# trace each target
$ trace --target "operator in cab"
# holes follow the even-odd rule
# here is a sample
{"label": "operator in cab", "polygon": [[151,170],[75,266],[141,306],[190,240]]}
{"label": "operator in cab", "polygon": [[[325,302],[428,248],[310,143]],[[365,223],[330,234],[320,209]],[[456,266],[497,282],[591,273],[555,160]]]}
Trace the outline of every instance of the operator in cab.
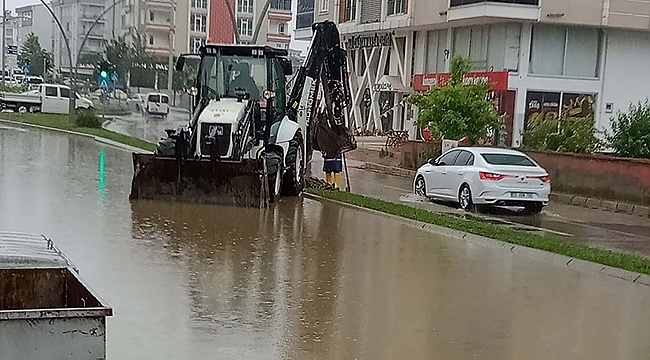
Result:
{"label": "operator in cab", "polygon": [[234,68],[233,70],[240,73],[234,78],[230,84],[228,94],[228,96],[236,97],[238,93],[237,89],[243,89],[246,93],[250,95],[250,99],[259,100],[260,96],[258,88],[256,83],[250,74],[249,64],[245,63],[238,63],[233,66]]}

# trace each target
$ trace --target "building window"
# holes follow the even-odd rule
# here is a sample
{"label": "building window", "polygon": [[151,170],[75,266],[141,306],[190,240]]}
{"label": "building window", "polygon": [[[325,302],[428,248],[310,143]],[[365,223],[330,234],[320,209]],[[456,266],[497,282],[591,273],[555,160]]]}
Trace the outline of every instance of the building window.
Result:
{"label": "building window", "polygon": [[207,0],[192,0],[191,3],[192,8],[208,9],[207,8]]}
{"label": "building window", "polygon": [[238,30],[240,35],[245,36],[253,36],[252,19],[246,18],[241,18],[239,19],[238,20]]}
{"label": "building window", "polygon": [[446,54],[445,54],[447,38],[447,30],[441,30],[437,31],[428,31],[427,36],[426,61],[425,70],[426,74],[443,73],[446,71],[445,66]]}
{"label": "building window", "polygon": [[387,15],[391,15],[402,14],[406,13],[406,0],[388,0]]}
{"label": "building window", "polygon": [[206,15],[204,15],[192,14],[190,18],[190,30],[196,32],[200,32],[205,33],[207,30],[207,19]]}
{"label": "building window", "polygon": [[283,35],[286,34],[286,25],[285,23],[281,23],[279,24],[278,25],[278,33]]}
{"label": "building window", "polygon": [[598,77],[598,62],[601,39],[599,30],[595,28],[571,27],[548,25],[539,26],[534,25],[530,55],[530,72],[534,74],[563,76],[586,77]]}
{"label": "building window", "polygon": [[199,53],[201,47],[205,45],[207,43],[206,42],[205,38],[191,38],[191,48],[193,53]]}
{"label": "building window", "polygon": [[314,0],[298,0],[297,6],[296,21],[296,29],[310,29],[314,21]]}
{"label": "building window", "polygon": [[356,18],[356,12],[357,0],[341,0],[343,6],[342,7],[343,10],[340,18],[340,22],[350,22],[355,20]]}
{"label": "building window", "polygon": [[323,13],[328,13],[329,11],[329,0],[320,0],[320,12]]}
{"label": "building window", "polygon": [[291,6],[291,0],[272,0],[271,4],[271,8],[273,9],[291,11],[292,7]]}
{"label": "building window", "polygon": [[149,39],[149,43],[150,45],[154,45],[154,38],[152,35]]}
{"label": "building window", "polygon": [[453,53],[469,58],[471,65],[472,71],[518,71],[519,49],[521,30],[521,25],[512,23],[513,24],[498,24],[454,29],[454,36]]}
{"label": "building window", "polygon": [[253,13],[253,0],[238,0],[237,10],[241,13]]}

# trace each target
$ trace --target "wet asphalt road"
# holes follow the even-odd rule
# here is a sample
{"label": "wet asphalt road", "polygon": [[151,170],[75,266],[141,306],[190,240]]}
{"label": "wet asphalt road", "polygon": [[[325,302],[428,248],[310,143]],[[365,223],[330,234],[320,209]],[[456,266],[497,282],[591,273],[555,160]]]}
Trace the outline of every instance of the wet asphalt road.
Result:
{"label": "wet asphalt road", "polygon": [[[552,202],[539,216],[522,216],[515,212],[498,209],[489,212],[472,215],[483,220],[542,234],[558,235],[572,241],[622,252],[650,256],[650,218],[585,208]],[[351,191],[393,202],[400,202],[438,212],[446,212],[465,215],[452,204],[437,203],[420,198],[412,194],[412,183],[409,179],[362,170],[363,163],[350,159],[349,164]],[[165,134],[164,129],[175,128],[187,124],[189,114],[174,110],[168,119],[155,118],[146,120],[138,114],[118,119],[109,125],[109,129],[145,139],[155,143]],[[314,161],[312,165],[312,175],[325,177],[321,171],[322,163],[319,154],[314,154]]]}
{"label": "wet asphalt road", "polygon": [[649,356],[650,288],[604,275],[581,272],[474,243],[435,236],[391,218],[307,199],[285,199],[267,210],[128,201],[132,173],[130,153],[83,138],[0,124],[0,230],[46,233],[77,264],[83,278],[114,308],[115,315],[108,320],[108,359],[390,359],[402,358],[478,359],[641,359]]}

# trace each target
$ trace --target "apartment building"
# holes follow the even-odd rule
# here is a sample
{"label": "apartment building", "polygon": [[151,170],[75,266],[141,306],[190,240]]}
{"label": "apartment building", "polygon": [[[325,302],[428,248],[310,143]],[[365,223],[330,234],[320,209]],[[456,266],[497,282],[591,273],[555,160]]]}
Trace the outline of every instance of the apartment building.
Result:
{"label": "apartment building", "polygon": [[[291,36],[288,32],[288,24],[292,19],[291,0],[271,0],[270,5],[262,21],[257,39],[257,44],[263,44],[279,48],[288,49],[291,41]],[[231,4],[236,20],[237,29],[241,43],[252,43],[254,38],[256,25],[263,13],[265,0],[233,0]],[[210,12],[210,41],[214,43],[234,43],[235,35],[228,9],[223,0],[212,0]]]}
{"label": "apartment building", "polygon": [[[101,17],[91,31],[91,27],[104,11],[107,3],[103,0],[55,0],[51,5],[61,24],[68,40],[72,56],[72,67],[76,63],[79,55],[104,52],[104,41],[110,37],[113,30],[113,24],[106,20],[106,16]],[[57,25],[51,21],[51,17],[47,17],[46,25],[40,25],[51,27],[53,56],[56,66],[63,72],[69,72],[70,66],[70,60],[63,36]],[[81,45],[86,34],[89,34],[82,49]]]}
{"label": "apartment building", "polygon": [[15,9],[17,20],[17,40],[19,46],[25,42],[29,34],[34,33],[39,39],[41,47],[51,53],[53,49],[52,42],[52,36],[51,15],[43,4],[36,4],[19,7]]}
{"label": "apartment building", "polygon": [[440,81],[449,72],[450,60],[455,53],[470,58],[473,72],[468,78],[490,82],[500,112],[505,116],[509,145],[520,146],[527,121],[537,116],[560,116],[565,112],[593,112],[598,128],[608,128],[611,117],[619,110],[626,111],[630,103],[650,97],[650,1],[644,0],[409,0],[298,0],[296,37],[309,40],[311,22],[329,19],[339,22],[342,40],[348,50],[354,101],[352,119],[356,126],[379,129],[409,129],[412,137],[418,134],[413,125],[418,113],[401,101],[412,91],[423,91]]}

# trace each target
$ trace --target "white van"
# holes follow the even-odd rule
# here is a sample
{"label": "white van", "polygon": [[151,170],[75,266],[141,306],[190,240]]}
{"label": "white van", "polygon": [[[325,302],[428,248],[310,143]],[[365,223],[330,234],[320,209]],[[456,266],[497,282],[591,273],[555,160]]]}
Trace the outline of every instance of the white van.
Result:
{"label": "white van", "polygon": [[169,99],[168,95],[161,93],[148,93],[146,99],[146,103],[144,111],[146,116],[158,115],[166,118],[170,111]]}

